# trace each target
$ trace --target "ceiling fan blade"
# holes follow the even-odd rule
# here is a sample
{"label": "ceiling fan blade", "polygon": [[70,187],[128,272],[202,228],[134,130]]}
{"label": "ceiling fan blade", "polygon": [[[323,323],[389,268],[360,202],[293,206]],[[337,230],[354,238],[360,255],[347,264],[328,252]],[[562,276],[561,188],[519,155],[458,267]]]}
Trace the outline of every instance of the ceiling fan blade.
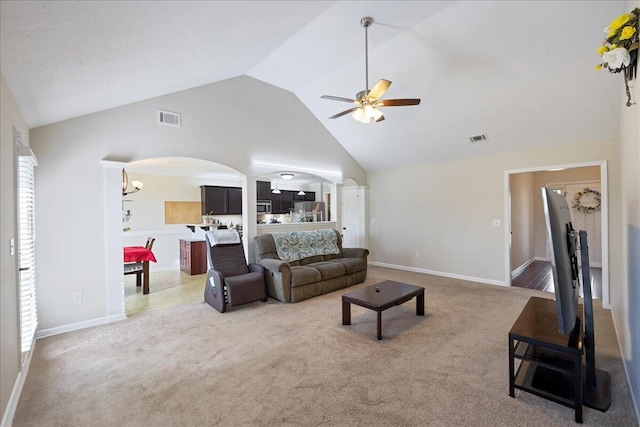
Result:
{"label": "ceiling fan blade", "polygon": [[334,119],[343,116],[361,108],[361,107],[358,106],[341,112],[333,116],[329,117],[329,119]]}
{"label": "ceiling fan blade", "polygon": [[369,92],[368,97],[369,101],[374,101],[381,97],[388,89],[392,82],[384,79],[380,79],[376,84]]}
{"label": "ceiling fan blade", "polygon": [[381,100],[377,102],[377,106],[400,106],[419,105],[421,100],[419,99],[391,99],[387,100]]}
{"label": "ceiling fan blade", "polygon": [[352,99],[342,97],[327,95],[322,95],[321,97],[322,99],[326,99],[338,101],[348,102],[353,103],[357,103],[357,101]]}

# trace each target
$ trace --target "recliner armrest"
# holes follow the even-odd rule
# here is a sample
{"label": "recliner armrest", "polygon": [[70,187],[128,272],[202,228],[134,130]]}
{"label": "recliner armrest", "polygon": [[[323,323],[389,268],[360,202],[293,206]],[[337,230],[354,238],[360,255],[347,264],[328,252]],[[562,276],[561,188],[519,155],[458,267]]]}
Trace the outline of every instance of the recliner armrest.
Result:
{"label": "recliner armrest", "polygon": [[262,274],[264,274],[264,272],[265,268],[261,265],[253,263],[249,263],[248,266],[250,272],[258,272]]}
{"label": "recliner armrest", "polygon": [[290,264],[286,262],[279,259],[271,259],[268,258],[260,260],[258,264],[262,266],[266,269],[273,272],[282,272],[287,269],[290,274]]}
{"label": "recliner armrest", "polygon": [[366,260],[369,253],[369,250],[365,248],[342,248],[343,256],[346,258],[361,258],[365,260]]}
{"label": "recliner armrest", "polygon": [[221,272],[210,268],[207,273],[207,280],[205,285],[204,296],[205,301],[217,310],[223,314],[226,310],[226,303],[224,295],[224,278]]}
{"label": "recliner armrest", "polygon": [[267,291],[268,295],[283,302],[291,302],[291,267],[288,263],[278,259],[273,259],[267,258],[259,261],[259,265],[263,266],[266,270],[265,275],[265,279],[267,286]]}

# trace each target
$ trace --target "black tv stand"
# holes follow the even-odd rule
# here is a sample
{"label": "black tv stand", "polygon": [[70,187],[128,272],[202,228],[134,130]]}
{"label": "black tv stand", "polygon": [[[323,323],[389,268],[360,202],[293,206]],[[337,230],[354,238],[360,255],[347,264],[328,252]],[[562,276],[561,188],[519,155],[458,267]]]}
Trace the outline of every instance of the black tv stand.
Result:
{"label": "black tv stand", "polygon": [[[509,394],[514,398],[516,388],[548,399],[575,409],[575,421],[582,424],[582,404],[600,411],[608,410],[611,403],[611,381],[609,373],[596,368],[592,297],[586,232],[579,231],[584,300],[584,306],[578,305],[578,315],[574,329],[567,336],[559,333],[556,304],[554,300],[535,297],[531,297],[509,333],[509,373],[510,377]],[[516,374],[515,370],[515,359],[522,360]],[[583,350],[585,355],[585,364],[581,363]]]}
{"label": "black tv stand", "polygon": [[[583,384],[582,351],[583,339],[582,328],[575,328],[570,335],[559,334],[555,300],[536,297],[531,297],[522,311],[509,333],[509,395],[515,398],[515,389],[519,389],[575,409],[575,421],[582,424],[583,406]],[[515,359],[521,360],[517,373],[515,369]]]}

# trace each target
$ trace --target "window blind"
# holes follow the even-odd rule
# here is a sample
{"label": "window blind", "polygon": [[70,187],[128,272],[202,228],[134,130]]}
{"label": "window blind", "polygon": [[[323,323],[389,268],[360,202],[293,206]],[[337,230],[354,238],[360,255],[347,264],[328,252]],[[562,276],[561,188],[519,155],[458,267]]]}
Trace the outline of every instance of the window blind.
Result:
{"label": "window blind", "polygon": [[35,241],[36,237],[35,226],[34,170],[37,163],[36,158],[28,147],[20,145],[18,151],[18,211],[19,231],[18,243],[20,286],[21,345],[22,353],[28,352],[31,348],[37,325],[36,288],[35,249]]}

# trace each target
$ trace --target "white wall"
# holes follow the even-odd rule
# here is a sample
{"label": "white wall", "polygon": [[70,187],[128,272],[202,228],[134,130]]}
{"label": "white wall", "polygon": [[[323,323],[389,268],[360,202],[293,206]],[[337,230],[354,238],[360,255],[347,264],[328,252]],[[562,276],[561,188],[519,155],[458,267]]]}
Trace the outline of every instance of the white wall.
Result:
{"label": "white wall", "polygon": [[[370,224],[370,259],[375,262],[400,266],[504,285],[505,257],[504,227],[492,227],[492,219],[500,219],[504,222],[505,205],[504,198],[504,171],[600,160],[609,161],[609,179],[610,224],[620,224],[620,189],[618,148],[616,141],[609,140],[549,147],[439,164],[409,167],[372,173],[369,174],[370,218],[376,222]],[[621,238],[619,230],[610,230],[610,282],[613,286],[620,281],[621,256]],[[419,258],[414,257],[417,250],[422,254]]]}
{"label": "white wall", "polygon": [[[0,310],[1,314],[0,331],[0,421],[7,416],[11,417],[17,401],[10,402],[11,395],[22,368],[21,361],[21,355],[17,260],[16,256],[10,254],[10,240],[15,238],[16,246],[18,233],[16,219],[16,148],[14,142],[14,130],[23,133],[23,144],[29,145],[29,131],[22,117],[16,102],[5,81],[4,76],[0,74],[0,186],[1,190],[0,195],[1,208],[0,213]],[[13,408],[7,407],[11,403]]]}
{"label": "white wall", "polygon": [[[113,315],[109,310],[107,269],[119,268],[112,260],[113,249],[106,247],[109,220],[105,216],[105,208],[120,190],[118,181],[99,162],[104,159],[123,162],[162,157],[180,157],[197,158],[223,164],[245,175],[248,182],[268,170],[259,170],[252,162],[283,164],[314,170],[336,171],[366,182],[366,173],[293,94],[251,78],[244,76],[156,98],[46,126],[32,130],[32,147],[41,165],[36,171],[37,231],[36,260],[39,266],[38,301],[40,312],[40,329],[48,329]],[[156,123],[157,108],[182,113],[182,128],[163,126]],[[82,292],[85,300],[80,304],[72,302],[72,292]],[[255,215],[249,230],[244,231],[250,240],[255,234]],[[255,200],[255,183],[249,190],[248,201]]]}
{"label": "white wall", "polygon": [[[636,79],[631,84],[636,105],[629,107],[622,107],[620,121],[620,158],[622,178],[620,191],[622,208],[620,225],[616,228],[620,230],[622,251],[620,268],[621,274],[619,285],[611,288],[611,304],[616,330],[635,403],[636,413],[640,420],[640,257],[640,103],[640,80]],[[626,11],[631,10],[635,7],[640,7],[640,1],[628,1]],[[622,90],[622,76],[613,76],[613,78],[619,77],[621,89],[621,102],[626,103],[626,97]]]}
{"label": "white wall", "polygon": [[520,173],[510,175],[510,198],[511,220],[511,240],[510,267],[511,271],[515,270],[529,262],[534,258],[534,250],[535,246],[534,237],[534,214],[533,205],[534,201],[533,184],[533,173]]}
{"label": "white wall", "polygon": [[[183,238],[204,238],[206,232],[196,227],[194,233],[183,224],[165,224],[164,201],[201,202],[201,185],[241,186],[240,180],[233,181],[210,178],[162,175],[134,172],[128,169],[129,181],[137,180],[143,182],[143,189],[139,192],[125,196],[124,209],[131,210],[132,215],[129,221],[123,223],[123,227],[132,229],[123,233],[123,246],[144,245],[148,237],[155,237],[153,251],[158,263],[150,262],[150,271],[157,271],[179,269],[180,264],[179,251],[179,240]],[[235,224],[242,224],[242,215],[217,215],[213,217],[226,225]]]}

